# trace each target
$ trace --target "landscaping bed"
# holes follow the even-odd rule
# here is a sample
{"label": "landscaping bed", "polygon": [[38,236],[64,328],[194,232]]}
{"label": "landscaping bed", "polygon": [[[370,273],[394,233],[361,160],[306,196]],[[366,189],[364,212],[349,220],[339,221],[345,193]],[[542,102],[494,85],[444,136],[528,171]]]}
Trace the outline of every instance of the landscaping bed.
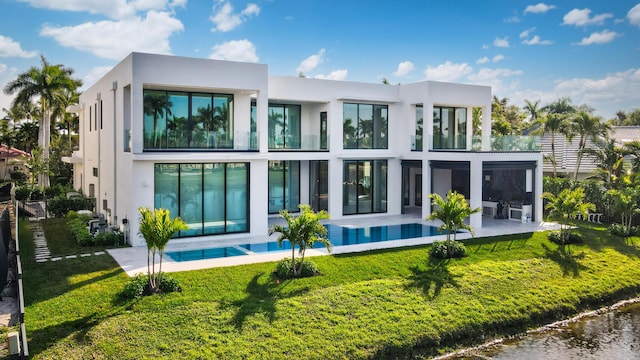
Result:
{"label": "landscaping bed", "polygon": [[[26,304],[26,320],[31,354],[35,359],[62,358],[114,358],[123,359],[160,358],[273,359],[299,358],[312,359],[427,358],[497,336],[509,335],[621,299],[637,296],[640,291],[640,238],[623,239],[609,235],[606,228],[584,223],[579,231],[583,236],[583,243],[570,245],[563,252],[542,233],[473,239],[465,242],[469,257],[445,261],[429,261],[428,246],[384,250],[313,258],[323,275],[280,282],[274,275],[275,262],[185,272],[171,274],[180,284],[182,291],[123,303],[118,296],[129,279],[109,255],[35,264],[29,231],[21,231]],[[64,227],[44,224],[48,242],[57,242],[56,232],[65,232]],[[69,252],[72,245],[66,244],[63,248]]]}

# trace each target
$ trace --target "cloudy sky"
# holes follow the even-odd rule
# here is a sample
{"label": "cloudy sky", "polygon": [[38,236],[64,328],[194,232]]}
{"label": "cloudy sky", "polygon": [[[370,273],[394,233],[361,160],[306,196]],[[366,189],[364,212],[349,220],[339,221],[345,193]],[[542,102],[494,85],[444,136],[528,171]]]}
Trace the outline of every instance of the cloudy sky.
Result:
{"label": "cloudy sky", "polygon": [[[307,77],[380,83],[384,77],[394,84],[431,80],[491,85],[495,95],[522,106],[525,99],[547,103],[562,97],[570,97],[574,104],[588,104],[596,109],[596,114],[609,119],[619,110],[631,111],[640,107],[640,2],[636,0],[568,0],[543,2],[512,0],[456,1],[409,0],[378,1],[345,0],[0,0],[0,87],[31,66],[38,65],[40,53],[50,62],[71,67],[87,87],[132,51],[261,63],[268,63],[270,75],[296,75],[302,71]],[[1,92],[0,108],[8,108],[12,99]]]}

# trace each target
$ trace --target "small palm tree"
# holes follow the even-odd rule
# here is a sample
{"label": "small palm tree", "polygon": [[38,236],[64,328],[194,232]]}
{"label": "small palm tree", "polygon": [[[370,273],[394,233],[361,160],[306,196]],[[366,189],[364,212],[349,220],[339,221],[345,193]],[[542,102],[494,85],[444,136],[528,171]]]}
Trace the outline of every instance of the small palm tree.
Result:
{"label": "small palm tree", "polygon": [[[295,217],[286,210],[280,211],[280,215],[287,222],[287,226],[279,225],[273,225],[270,231],[270,235],[274,233],[280,233],[280,235],[276,240],[280,248],[283,241],[287,240],[291,243],[292,251],[291,271],[294,277],[298,277],[302,274],[305,252],[308,247],[312,247],[316,241],[324,244],[328,251],[331,251],[331,244],[327,236],[327,229],[319,221],[329,218],[329,214],[325,211],[314,212],[308,204],[300,204],[299,207],[301,211],[300,215]],[[295,252],[296,245],[299,249],[300,260],[296,267]]]}
{"label": "small palm tree", "polygon": [[588,202],[584,202],[585,193],[583,187],[578,187],[572,190],[570,189],[563,189],[557,196],[549,192],[542,193],[542,198],[548,201],[545,209],[549,211],[549,215],[560,223],[560,229],[561,247],[565,244],[571,235],[572,223],[576,216],[581,215],[586,219],[589,211],[595,211],[595,204]]}
{"label": "small palm tree", "polygon": [[[139,231],[145,239],[148,250],[148,269],[149,285],[154,292],[159,291],[161,273],[161,269],[164,251],[169,240],[173,237],[175,233],[181,230],[188,230],[187,224],[178,217],[174,218],[170,218],[169,210],[165,209],[157,209],[151,210],[145,207],[139,207],[140,219],[140,224]],[[160,256],[159,263],[159,269],[157,273],[155,271],[155,256],[157,252]]]}
{"label": "small palm tree", "polygon": [[[426,219],[429,220],[441,220],[442,224],[439,229],[446,231],[447,237],[447,248],[448,256],[452,257],[452,246],[456,239],[456,234],[459,230],[464,229],[468,230],[474,236],[473,228],[469,225],[465,223],[465,219],[471,215],[480,212],[481,208],[471,209],[464,196],[458,192],[449,190],[445,200],[439,194],[433,193],[428,196],[431,200],[431,203],[434,208],[431,213]],[[453,240],[450,239],[453,232]]]}

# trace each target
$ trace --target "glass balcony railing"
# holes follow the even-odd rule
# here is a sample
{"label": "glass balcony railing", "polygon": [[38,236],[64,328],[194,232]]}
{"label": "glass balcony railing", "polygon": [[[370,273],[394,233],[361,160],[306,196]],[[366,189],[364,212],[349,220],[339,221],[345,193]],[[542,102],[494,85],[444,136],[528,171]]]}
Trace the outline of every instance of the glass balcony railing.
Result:
{"label": "glass balcony railing", "polygon": [[324,137],[319,135],[304,135],[297,139],[293,136],[288,135],[284,136],[271,137],[269,140],[269,151],[329,151],[329,136]]}
{"label": "glass balcony railing", "polygon": [[[227,134],[213,131],[205,132],[200,131],[195,137],[193,133],[185,132],[179,132],[163,133],[158,136],[154,137],[152,132],[145,134],[144,143],[144,150],[215,150],[238,151],[259,151],[259,137],[257,132],[247,132],[237,131]],[[125,137],[128,136],[125,131]],[[125,150],[127,145],[125,143]]]}
{"label": "glass balcony railing", "polygon": [[[505,135],[491,136],[491,151],[540,151],[540,137],[536,136],[525,136]],[[472,151],[482,151],[481,142],[481,136],[474,136],[472,142]]]}

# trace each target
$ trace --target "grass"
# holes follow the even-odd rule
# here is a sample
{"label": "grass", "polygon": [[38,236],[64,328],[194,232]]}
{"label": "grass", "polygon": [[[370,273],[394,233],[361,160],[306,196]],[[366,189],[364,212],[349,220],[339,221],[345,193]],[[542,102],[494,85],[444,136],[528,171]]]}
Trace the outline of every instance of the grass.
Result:
{"label": "grass", "polygon": [[[640,237],[627,240],[609,236],[605,228],[582,223],[583,243],[562,251],[542,233],[474,239],[465,242],[470,254],[467,258],[442,262],[429,262],[426,246],[312,258],[324,275],[278,283],[273,276],[275,262],[186,272],[172,274],[181,284],[184,292],[149,297],[133,302],[120,302],[117,296],[129,278],[108,255],[35,264],[29,230],[20,231],[26,293],[26,318],[31,353],[35,359],[138,359],[142,358],[225,359],[388,359],[425,358],[492,337],[512,334],[595,307],[638,295],[640,291]],[[55,232],[46,232],[49,243],[58,242],[57,232],[64,233],[64,226],[57,226]],[[48,220],[44,228],[50,231],[58,220]],[[61,247],[67,252],[74,250],[72,244]]]}

